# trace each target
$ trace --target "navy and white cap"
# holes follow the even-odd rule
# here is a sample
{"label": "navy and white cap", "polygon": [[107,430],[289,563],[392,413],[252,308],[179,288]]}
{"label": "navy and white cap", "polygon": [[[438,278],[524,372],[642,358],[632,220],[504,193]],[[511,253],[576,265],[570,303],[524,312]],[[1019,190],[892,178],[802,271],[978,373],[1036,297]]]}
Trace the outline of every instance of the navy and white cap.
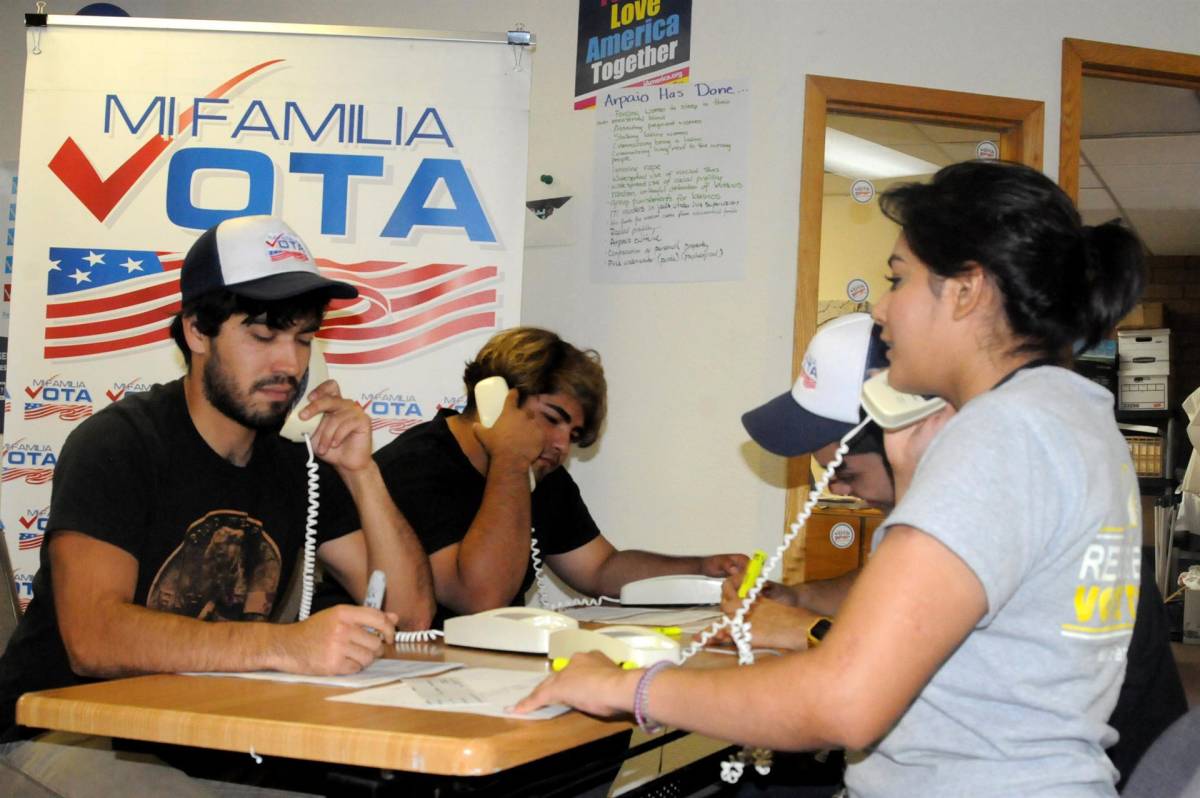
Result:
{"label": "navy and white cap", "polygon": [[331,298],[351,299],[358,295],[357,289],[349,283],[327,279],[321,275],[307,246],[287,224],[275,217],[259,215],[227,219],[204,232],[187,252],[181,271],[181,295],[184,303],[210,292],[223,289],[248,298],[263,300],[286,299],[316,290],[326,290]]}
{"label": "navy and white cap", "polygon": [[807,454],[839,439],[860,422],[860,395],[863,382],[877,370],[887,368],[886,347],[880,339],[880,329],[866,313],[853,313],[831,320],[820,327],[808,345],[801,367],[801,373],[790,391],[744,414],[741,421],[752,439],[765,449],[775,454],[789,457]]}

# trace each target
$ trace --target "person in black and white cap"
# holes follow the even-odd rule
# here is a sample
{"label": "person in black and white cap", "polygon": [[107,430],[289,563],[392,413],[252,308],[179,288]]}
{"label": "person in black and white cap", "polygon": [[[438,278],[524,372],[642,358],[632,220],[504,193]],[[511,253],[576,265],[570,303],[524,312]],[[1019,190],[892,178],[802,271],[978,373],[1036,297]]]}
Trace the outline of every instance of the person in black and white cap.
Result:
{"label": "person in black and white cap", "polygon": [[[370,421],[355,402],[342,398],[333,380],[296,395],[329,299],[355,297],[354,286],[322,277],[308,248],[294,231],[276,217],[229,218],[202,234],[186,254],[181,273],[182,308],[170,330],[187,366],[184,377],[126,397],[83,422],[68,437],[56,467],[46,540],[31,602],[0,662],[0,724],[3,761],[60,794],[74,795],[82,784],[101,794],[111,779],[113,795],[129,781],[151,781],[161,791],[183,774],[159,764],[146,771],[93,745],[61,744],[62,737],[15,725],[14,706],[21,693],[95,680],[151,672],[275,670],[309,674],[354,673],[379,657],[397,628],[426,629],[434,611],[428,559],[387,492],[372,457]],[[249,623],[275,619],[284,588],[302,552],[307,504],[305,448],[275,434],[294,403],[306,404],[301,417],[324,414],[310,442],[323,470],[317,557],[361,604],[369,570],[382,569],[389,579],[383,610],[351,605],[334,607],[295,624]],[[185,779],[174,794],[193,794],[194,786]]]}

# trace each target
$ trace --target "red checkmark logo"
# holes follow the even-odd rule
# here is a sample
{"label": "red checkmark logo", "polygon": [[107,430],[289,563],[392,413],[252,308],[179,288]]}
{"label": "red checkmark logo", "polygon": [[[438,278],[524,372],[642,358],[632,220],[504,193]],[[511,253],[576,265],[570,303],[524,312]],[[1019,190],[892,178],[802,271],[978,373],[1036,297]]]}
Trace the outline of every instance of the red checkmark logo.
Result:
{"label": "red checkmark logo", "polygon": [[[174,140],[172,137],[157,136],[148,141],[106,178],[102,179],[88,158],[73,139],[68,137],[49,163],[49,168],[95,217],[102,222]],[[251,67],[222,84],[205,96],[209,99],[219,98],[248,77],[284,59],[274,59]],[[186,130],[192,120],[192,109],[189,108],[179,115],[177,130]]]}
{"label": "red checkmark logo", "polygon": [[19,519],[20,523],[27,529],[31,528],[38,520],[38,516],[36,514],[30,517],[22,516]]}
{"label": "red checkmark logo", "polygon": [[36,390],[31,390],[30,386],[25,388],[25,392],[32,398],[36,399],[42,390],[43,386],[38,386]]}
{"label": "red checkmark logo", "polygon": [[114,393],[114,392],[110,390],[105,391],[106,395],[112,402],[116,402],[122,397],[126,390],[122,389]]}

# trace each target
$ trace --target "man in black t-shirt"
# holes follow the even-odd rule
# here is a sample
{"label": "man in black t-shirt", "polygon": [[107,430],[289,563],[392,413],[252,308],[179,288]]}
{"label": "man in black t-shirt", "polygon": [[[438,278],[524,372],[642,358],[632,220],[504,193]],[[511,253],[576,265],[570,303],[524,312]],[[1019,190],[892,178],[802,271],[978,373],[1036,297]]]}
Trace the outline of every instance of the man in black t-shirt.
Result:
{"label": "man in black t-shirt", "polygon": [[[14,706],[21,693],[96,679],[151,672],[276,670],[310,674],[354,673],[378,658],[397,627],[426,629],[434,609],[428,561],[411,529],[388,496],[372,454],[370,421],[355,402],[342,398],[332,379],[297,395],[328,300],[356,296],[353,286],[321,277],[304,243],[279,219],[257,216],[228,219],[200,236],[185,258],[181,274],[182,309],[170,328],[188,366],[184,378],[120,400],[81,424],[67,439],[55,471],[47,533],[32,600],[0,662],[0,752],[11,765],[62,794],[75,791],[69,775],[103,784],[93,767],[121,766],[116,760],[71,768],[70,746],[23,740],[36,732],[14,725]],[[322,564],[361,603],[369,571],[380,568],[389,577],[383,610],[351,605],[332,608],[295,624],[253,623],[277,617],[282,592],[303,553],[307,504],[305,448],[276,434],[292,404],[303,404],[302,419],[324,414],[309,443],[323,463],[316,553]]]}
{"label": "man in black t-shirt", "polygon": [[[535,577],[531,556],[531,528],[538,556],[573,588],[590,596],[616,596],[626,582],[666,574],[727,575],[747,562],[743,554],[726,554],[703,557],[677,557],[636,550],[617,550],[598,529],[564,465],[572,445],[589,446],[596,440],[605,414],[606,384],[597,352],[582,351],[547,330],[525,327],[497,333],[467,366],[463,375],[468,399],[463,415],[444,409],[435,420],[408,430],[375,454],[392,496],[412,525],[430,557],[440,617],[472,613],[518,602]],[[479,426],[473,388],[481,379],[499,375],[511,386],[503,412],[492,428]],[[530,472],[538,484],[531,494]]]}

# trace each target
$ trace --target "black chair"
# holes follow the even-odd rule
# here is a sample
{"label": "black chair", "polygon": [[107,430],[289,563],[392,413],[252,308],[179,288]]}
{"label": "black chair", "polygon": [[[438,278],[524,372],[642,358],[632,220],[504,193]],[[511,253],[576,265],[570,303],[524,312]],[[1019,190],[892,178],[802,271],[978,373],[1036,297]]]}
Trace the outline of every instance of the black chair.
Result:
{"label": "black chair", "polygon": [[1200,760],[1197,756],[1197,751],[1200,746],[1200,705],[1193,708],[1164,731],[1149,748],[1132,773],[1121,795],[1125,798],[1193,798],[1200,795]]}

